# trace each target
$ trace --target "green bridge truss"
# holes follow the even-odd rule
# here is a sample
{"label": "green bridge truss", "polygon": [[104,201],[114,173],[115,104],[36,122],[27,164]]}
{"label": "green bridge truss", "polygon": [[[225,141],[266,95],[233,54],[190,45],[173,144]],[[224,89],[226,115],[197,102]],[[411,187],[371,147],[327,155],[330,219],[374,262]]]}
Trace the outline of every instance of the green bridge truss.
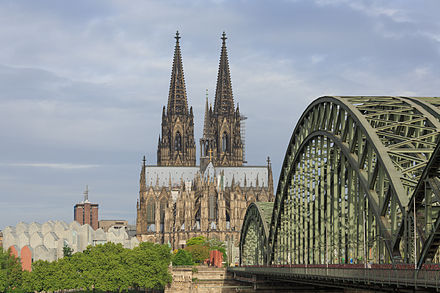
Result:
{"label": "green bridge truss", "polygon": [[438,145],[440,130],[440,98],[374,97],[324,96],[311,103],[301,117],[294,130],[288,146],[282,167],[274,203],[256,203],[249,206],[242,227],[240,245],[240,262],[244,265],[267,264],[332,264],[355,263],[416,263],[420,267],[425,263],[430,263],[438,259],[440,240],[440,150]]}

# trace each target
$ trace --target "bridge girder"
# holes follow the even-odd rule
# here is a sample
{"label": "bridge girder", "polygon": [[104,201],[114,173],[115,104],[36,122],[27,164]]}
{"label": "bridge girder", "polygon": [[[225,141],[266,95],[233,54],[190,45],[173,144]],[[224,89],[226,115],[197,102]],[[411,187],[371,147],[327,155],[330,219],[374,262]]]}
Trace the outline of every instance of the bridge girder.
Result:
{"label": "bridge girder", "polygon": [[[268,236],[268,263],[277,264],[347,263],[353,261],[371,261],[379,263],[414,262],[414,247],[418,245],[417,255],[425,255],[426,246],[430,246],[431,255],[433,240],[423,234],[415,240],[413,236],[414,218],[411,214],[413,194],[437,144],[440,130],[440,98],[368,97],[332,97],[326,96],[313,101],[302,115],[293,133],[287,149],[279,180]],[[416,200],[416,211],[421,210],[428,202],[438,204],[433,191],[434,199]],[[435,221],[440,215],[431,208],[429,217],[425,217],[423,221]],[[431,179],[429,188],[435,191],[435,179]],[[430,226],[440,228],[440,219]],[[242,230],[242,239],[247,238]]]}

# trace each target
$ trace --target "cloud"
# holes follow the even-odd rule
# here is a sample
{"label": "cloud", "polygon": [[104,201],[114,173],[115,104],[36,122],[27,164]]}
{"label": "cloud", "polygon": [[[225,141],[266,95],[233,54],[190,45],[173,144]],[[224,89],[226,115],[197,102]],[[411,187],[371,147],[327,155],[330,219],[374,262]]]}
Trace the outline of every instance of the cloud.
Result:
{"label": "cloud", "polygon": [[56,169],[68,170],[81,169],[85,169],[96,168],[100,167],[100,165],[92,164],[85,164],[65,163],[0,163],[0,165],[4,166],[17,167],[47,168]]}
{"label": "cloud", "polygon": [[[149,163],[155,163],[162,107],[167,101],[175,31],[180,30],[182,53],[189,104],[194,107],[195,139],[199,139],[202,132],[205,90],[209,89],[209,99],[213,103],[221,43],[220,34],[225,30],[228,36],[227,42],[235,102],[240,103],[240,111],[250,118],[246,122],[246,153],[249,164],[265,164],[266,155],[271,155],[276,181],[288,141],[296,121],[311,101],[321,95],[397,95],[402,94],[438,96],[440,81],[440,23],[436,12],[440,9],[438,1],[350,1],[346,0],[244,1],[92,1],[59,2],[50,0],[34,1],[19,1],[7,0],[0,3],[0,40],[3,45],[0,51],[0,163],[0,198],[5,204],[0,212],[0,224],[15,224],[19,219],[37,217],[42,223],[50,216],[70,221],[72,205],[80,198],[85,184],[91,185],[91,197],[99,200],[103,215],[134,219],[140,161],[144,153]],[[32,211],[33,203],[51,202],[51,210],[39,205],[39,211]],[[20,202],[28,202],[30,206],[20,211]]]}

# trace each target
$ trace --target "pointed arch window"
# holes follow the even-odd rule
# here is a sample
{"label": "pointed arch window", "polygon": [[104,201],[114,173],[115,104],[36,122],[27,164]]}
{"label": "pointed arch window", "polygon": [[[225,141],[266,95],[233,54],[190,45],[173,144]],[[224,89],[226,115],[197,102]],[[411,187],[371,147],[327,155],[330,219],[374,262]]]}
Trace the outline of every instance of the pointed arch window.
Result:
{"label": "pointed arch window", "polygon": [[226,211],[226,229],[229,230],[230,230],[230,217],[228,211]]}
{"label": "pointed arch window", "polygon": [[195,223],[194,230],[199,231],[200,229],[200,217],[201,211],[200,213],[200,208],[199,208],[196,213],[195,216]]}
{"label": "pointed arch window", "polygon": [[209,141],[206,141],[205,146],[205,156],[210,156],[209,149]]}
{"label": "pointed arch window", "polygon": [[162,198],[160,202],[160,232],[164,232],[165,220],[165,212],[167,204],[167,203],[165,198]]}
{"label": "pointed arch window", "polygon": [[179,131],[178,130],[175,136],[175,150],[177,151],[181,151],[182,149],[182,140],[181,135]]}
{"label": "pointed arch window", "polygon": [[209,211],[208,216],[210,221],[215,221],[217,217],[217,205],[216,198],[214,194],[211,194],[209,197],[208,206],[209,208],[208,213]]}
{"label": "pointed arch window", "polygon": [[155,203],[154,199],[150,198],[147,203],[147,231],[150,232],[155,232]]}
{"label": "pointed arch window", "polygon": [[222,152],[229,152],[229,138],[227,132],[224,132],[222,136]]}

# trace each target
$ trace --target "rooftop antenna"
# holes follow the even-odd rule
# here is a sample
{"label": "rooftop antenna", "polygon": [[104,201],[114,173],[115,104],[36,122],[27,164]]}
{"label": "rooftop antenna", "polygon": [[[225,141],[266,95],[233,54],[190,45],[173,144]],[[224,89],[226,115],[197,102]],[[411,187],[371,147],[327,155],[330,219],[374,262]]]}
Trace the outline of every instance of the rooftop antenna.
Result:
{"label": "rooftop antenna", "polygon": [[88,185],[86,185],[86,189],[83,194],[84,194],[84,201],[85,203],[89,202],[88,199],[88,194],[89,190],[88,189]]}

